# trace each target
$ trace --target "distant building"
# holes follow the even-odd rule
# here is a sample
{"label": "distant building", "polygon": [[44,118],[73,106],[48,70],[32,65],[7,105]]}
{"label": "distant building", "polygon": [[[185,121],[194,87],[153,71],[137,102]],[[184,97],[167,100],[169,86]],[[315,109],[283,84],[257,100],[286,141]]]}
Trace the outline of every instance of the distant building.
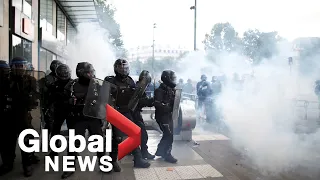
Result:
{"label": "distant building", "polygon": [[[154,53],[155,59],[160,59],[164,57],[172,57],[177,58],[183,54],[188,52],[190,51],[186,48],[182,47],[173,47],[167,46],[155,45],[155,49]],[[152,46],[140,46],[138,47],[129,49],[129,58],[128,56],[129,61],[134,61],[138,59],[143,62],[152,57],[153,53],[153,49]]]}

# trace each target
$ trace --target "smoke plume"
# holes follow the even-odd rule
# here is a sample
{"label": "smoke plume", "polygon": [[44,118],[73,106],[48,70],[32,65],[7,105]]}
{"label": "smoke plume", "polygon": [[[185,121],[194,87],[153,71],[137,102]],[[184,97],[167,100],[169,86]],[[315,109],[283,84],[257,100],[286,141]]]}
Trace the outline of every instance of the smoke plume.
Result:
{"label": "smoke plume", "polygon": [[116,59],[116,50],[112,44],[110,43],[108,39],[104,38],[108,32],[101,28],[97,25],[92,23],[82,23],[77,27],[78,31],[75,38],[76,39],[74,44],[70,45],[67,49],[69,60],[67,63],[70,67],[72,71],[73,78],[77,77],[76,76],[75,71],[76,67],[79,62],[88,62],[92,64],[96,71],[96,77],[104,80],[104,77],[113,73],[113,64]]}
{"label": "smoke plume", "polygon": [[[209,82],[212,75],[224,74],[228,77],[221,94],[216,101],[216,105],[221,109],[222,121],[228,129],[228,134],[231,139],[233,146],[239,151],[258,169],[265,173],[269,173],[276,174],[288,171],[292,171],[301,166],[317,172],[320,150],[319,137],[320,133],[317,128],[318,114],[318,100],[314,93],[314,83],[318,76],[317,72],[305,74],[301,72],[300,63],[297,59],[294,59],[294,64],[290,67],[288,64],[288,57],[293,56],[292,46],[287,43],[278,43],[278,54],[270,59],[265,59],[258,65],[252,65],[248,63],[247,58],[239,54],[222,52],[216,55],[216,63],[209,63],[206,59],[204,53],[198,52],[189,54],[182,62],[186,65],[181,72],[177,73],[184,78],[190,78],[199,81],[202,73],[207,74]],[[243,83],[242,89],[235,88],[235,82],[232,78],[233,73],[238,73],[240,78],[244,74],[253,74],[254,77],[249,76]],[[303,107],[298,107],[304,102],[295,100],[306,100],[310,102],[309,107],[314,106],[316,110],[309,110],[307,121],[304,118],[305,116]],[[317,58],[311,57],[307,60],[313,62],[310,68],[319,68],[319,63],[316,63]],[[206,72],[201,72],[202,69],[210,69]]]}

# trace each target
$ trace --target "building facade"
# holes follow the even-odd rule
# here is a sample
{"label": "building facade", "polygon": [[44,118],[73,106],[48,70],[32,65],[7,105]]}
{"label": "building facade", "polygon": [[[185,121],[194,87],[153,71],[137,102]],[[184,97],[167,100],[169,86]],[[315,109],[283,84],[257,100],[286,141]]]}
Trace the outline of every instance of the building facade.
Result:
{"label": "building facade", "polygon": [[68,58],[67,57],[66,47],[74,42],[76,33],[76,25],[82,22],[96,21],[97,17],[93,0],[91,1],[84,0],[76,1],[54,0],[0,0],[0,58],[9,62],[13,57],[20,56],[25,57],[33,65],[36,70],[44,71],[46,72],[49,68],[51,61],[57,59],[66,62]]}
{"label": "building facade", "polygon": [[[177,58],[183,54],[188,52],[190,51],[186,49],[188,48],[178,47],[173,47],[167,46],[155,45],[154,53],[155,59],[160,59],[166,57],[172,57]],[[129,49],[129,60],[132,61],[139,60],[143,62],[152,57],[153,55],[153,50],[152,46],[139,46],[141,47],[133,48]]]}

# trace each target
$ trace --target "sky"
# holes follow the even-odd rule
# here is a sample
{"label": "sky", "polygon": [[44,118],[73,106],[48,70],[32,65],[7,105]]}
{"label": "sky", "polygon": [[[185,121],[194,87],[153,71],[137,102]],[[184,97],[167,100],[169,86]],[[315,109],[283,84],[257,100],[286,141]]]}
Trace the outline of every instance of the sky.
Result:
{"label": "sky", "polygon": [[[292,40],[298,37],[311,37],[320,36],[320,0],[221,0],[197,0],[197,48],[202,49],[203,47],[202,42],[206,33],[209,33],[215,23],[224,22],[230,22],[241,36],[246,29],[258,29],[262,31],[278,31],[281,36],[286,38]],[[116,19],[120,25],[121,31],[126,48],[135,48],[139,46],[146,46],[152,44],[153,30],[153,23],[158,24],[154,32],[156,44],[185,47],[193,50],[194,17],[194,11],[189,8],[194,5],[194,0],[107,0],[116,7]]]}

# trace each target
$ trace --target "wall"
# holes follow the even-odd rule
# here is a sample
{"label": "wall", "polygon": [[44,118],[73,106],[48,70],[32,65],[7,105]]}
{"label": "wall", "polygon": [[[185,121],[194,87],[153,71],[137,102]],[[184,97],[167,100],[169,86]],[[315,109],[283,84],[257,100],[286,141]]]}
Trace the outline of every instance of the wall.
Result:
{"label": "wall", "polygon": [[9,62],[9,0],[0,0],[0,3],[3,3],[3,25],[4,26],[0,27],[0,58],[1,60],[5,60]]}
{"label": "wall", "polygon": [[39,15],[38,13],[39,1],[37,0],[32,0],[32,20],[34,23],[34,40],[32,44],[32,62],[33,66],[37,71],[38,67],[38,62],[39,50],[38,45],[39,47],[38,38],[38,28],[39,30],[38,23],[38,19]]}

